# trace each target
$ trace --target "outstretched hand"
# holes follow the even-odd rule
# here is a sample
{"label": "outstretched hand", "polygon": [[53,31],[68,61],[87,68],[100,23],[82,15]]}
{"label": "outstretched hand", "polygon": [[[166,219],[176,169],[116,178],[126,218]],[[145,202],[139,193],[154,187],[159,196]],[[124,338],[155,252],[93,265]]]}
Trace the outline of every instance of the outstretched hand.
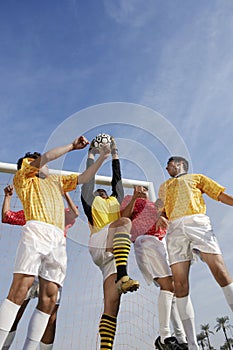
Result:
{"label": "outstretched hand", "polygon": [[83,136],[80,136],[74,140],[73,143],[73,149],[76,150],[85,148],[90,142]]}
{"label": "outstretched hand", "polygon": [[116,142],[113,136],[110,136],[111,142],[110,146],[111,148],[112,149],[117,148]]}
{"label": "outstretched hand", "polygon": [[111,154],[111,150],[108,144],[107,144],[103,146],[99,149],[99,152],[100,156],[104,156],[106,158]]}
{"label": "outstretched hand", "polygon": [[91,142],[89,149],[89,153],[90,151],[93,155],[101,153],[99,151],[99,148],[96,148],[94,144],[95,139],[94,138]]}

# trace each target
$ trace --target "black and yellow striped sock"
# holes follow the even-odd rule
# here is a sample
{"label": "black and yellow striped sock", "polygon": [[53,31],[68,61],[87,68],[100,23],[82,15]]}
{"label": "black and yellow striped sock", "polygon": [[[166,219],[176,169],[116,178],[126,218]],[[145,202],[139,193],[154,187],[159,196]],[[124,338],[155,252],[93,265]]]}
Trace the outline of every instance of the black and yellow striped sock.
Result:
{"label": "black and yellow striped sock", "polygon": [[127,232],[118,232],[114,235],[113,244],[113,252],[116,264],[117,270],[117,281],[122,277],[126,275],[127,275],[127,266],[128,256],[130,251],[131,243],[130,238],[130,234]]}
{"label": "black and yellow striped sock", "polygon": [[117,325],[116,321],[116,317],[105,314],[103,314],[100,321],[99,326],[99,332],[101,340],[100,347],[101,350],[110,350],[113,348],[113,344],[116,330],[116,325]]}

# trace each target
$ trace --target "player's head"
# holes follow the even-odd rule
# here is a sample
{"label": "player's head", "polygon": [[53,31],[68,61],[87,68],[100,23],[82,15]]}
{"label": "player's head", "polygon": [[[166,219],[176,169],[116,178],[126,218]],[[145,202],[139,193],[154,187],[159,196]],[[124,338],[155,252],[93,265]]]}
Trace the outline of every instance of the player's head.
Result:
{"label": "player's head", "polygon": [[104,189],[98,188],[100,189],[97,189],[94,193],[95,196],[99,196],[104,199],[107,199],[109,197],[107,193]]}
{"label": "player's head", "polygon": [[27,158],[36,159],[40,156],[42,155],[38,152],[30,153],[32,152],[27,152],[24,157],[19,158],[17,162],[17,170],[21,169],[22,164],[23,160],[23,159]]}
{"label": "player's head", "polygon": [[148,187],[146,186],[134,186],[134,190],[135,188],[138,192],[137,194],[138,198],[142,198],[147,199],[149,198],[149,194]]}
{"label": "player's head", "polygon": [[167,163],[166,169],[171,177],[175,177],[180,174],[183,173],[187,173],[188,171],[189,166],[188,161],[184,158],[180,156],[174,156],[170,157]]}

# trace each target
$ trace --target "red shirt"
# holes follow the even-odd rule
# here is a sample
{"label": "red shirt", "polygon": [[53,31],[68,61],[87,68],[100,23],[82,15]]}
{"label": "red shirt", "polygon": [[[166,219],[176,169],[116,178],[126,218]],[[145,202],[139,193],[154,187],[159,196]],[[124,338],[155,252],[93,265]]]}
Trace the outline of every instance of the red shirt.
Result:
{"label": "red shirt", "polygon": [[[24,215],[24,211],[22,210],[16,212],[12,211],[8,210],[10,211],[7,211],[3,220],[3,223],[5,223],[13,225],[18,225],[22,226],[26,224],[25,216]],[[74,225],[75,221],[75,220],[70,214],[70,210],[71,209],[67,208],[65,210],[65,223],[64,236],[66,237],[68,229]]]}
{"label": "red shirt", "polygon": [[[132,224],[131,235],[131,241],[134,242],[138,236],[147,234],[148,235],[152,235],[158,237],[159,240],[162,240],[167,231],[160,228],[156,231],[156,223],[158,219],[158,214],[156,209],[154,203],[146,199],[142,198],[137,198],[135,202],[133,213],[131,217]],[[132,195],[127,195],[122,202],[121,207],[121,211],[128,205],[132,198]]]}
{"label": "red shirt", "polygon": [[4,218],[2,222],[5,223],[13,225],[18,225],[22,226],[26,224],[25,216],[24,215],[24,211],[22,210],[15,212],[10,210],[8,211],[7,211]]}

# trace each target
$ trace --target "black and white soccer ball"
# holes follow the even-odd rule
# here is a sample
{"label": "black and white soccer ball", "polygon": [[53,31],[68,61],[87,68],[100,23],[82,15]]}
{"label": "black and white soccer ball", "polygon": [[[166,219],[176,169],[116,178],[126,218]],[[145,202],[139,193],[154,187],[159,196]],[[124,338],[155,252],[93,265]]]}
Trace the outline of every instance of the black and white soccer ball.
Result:
{"label": "black and white soccer ball", "polygon": [[100,148],[104,146],[105,145],[109,145],[110,147],[111,142],[111,138],[109,134],[103,133],[101,133],[95,137],[94,142],[94,147],[96,148]]}

